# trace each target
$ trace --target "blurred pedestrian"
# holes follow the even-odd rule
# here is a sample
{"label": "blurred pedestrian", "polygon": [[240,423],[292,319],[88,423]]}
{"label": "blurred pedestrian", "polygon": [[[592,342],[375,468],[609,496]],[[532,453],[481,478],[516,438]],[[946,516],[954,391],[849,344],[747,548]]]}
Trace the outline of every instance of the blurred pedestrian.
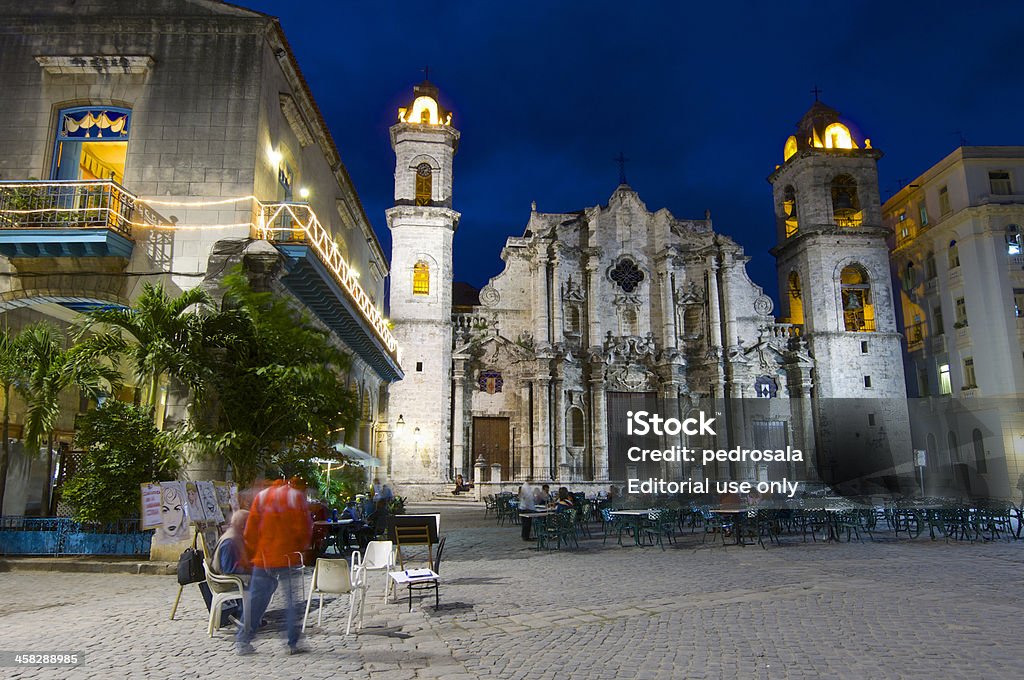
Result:
{"label": "blurred pedestrian", "polygon": [[288,649],[290,654],[303,651],[298,645],[300,633],[298,606],[302,599],[300,591],[301,578],[293,569],[299,562],[299,555],[309,549],[312,533],[312,523],[302,481],[296,478],[290,484],[281,479],[257,495],[252,504],[244,532],[244,540],[253,564],[253,573],[249,589],[249,606],[244,613],[244,621],[236,639],[237,652],[241,655],[254,653],[251,641],[275,591],[280,585],[285,597]]}

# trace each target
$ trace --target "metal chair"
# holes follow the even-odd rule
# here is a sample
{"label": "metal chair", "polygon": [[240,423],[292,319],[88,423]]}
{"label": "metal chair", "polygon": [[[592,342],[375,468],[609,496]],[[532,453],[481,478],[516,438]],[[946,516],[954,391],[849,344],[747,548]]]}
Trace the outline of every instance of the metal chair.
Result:
{"label": "metal chair", "polygon": [[[412,595],[412,590],[434,590],[435,594],[435,608],[439,607],[439,578],[418,580],[407,584],[408,591],[409,611],[411,611]],[[441,559],[446,538],[442,537],[438,543],[436,557],[431,560],[430,567],[435,574],[440,575],[440,571]]]}

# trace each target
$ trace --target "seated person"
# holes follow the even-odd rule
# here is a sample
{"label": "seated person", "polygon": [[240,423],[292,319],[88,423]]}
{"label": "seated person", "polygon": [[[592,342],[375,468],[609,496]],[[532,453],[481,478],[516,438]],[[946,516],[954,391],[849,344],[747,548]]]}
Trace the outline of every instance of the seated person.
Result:
{"label": "seated person", "polygon": [[548,484],[544,484],[535,496],[535,501],[537,506],[547,506],[552,500],[550,492],[550,487]]}
{"label": "seated person", "polygon": [[555,511],[562,511],[573,508],[574,506],[573,500],[567,488],[563,486],[558,489],[558,496],[555,505]]}
{"label": "seated person", "polygon": [[339,518],[339,520],[358,520],[360,519],[358,510],[355,501],[349,501],[346,505]]}
{"label": "seated person", "polygon": [[472,488],[472,484],[467,484],[464,480],[463,475],[457,474],[455,482],[455,488],[452,493],[457,496],[460,493],[470,491]]}
{"label": "seated person", "polygon": [[386,532],[388,522],[390,514],[387,508],[387,503],[383,500],[378,500],[373,511],[367,518],[366,522],[362,524],[359,528],[353,531],[359,546],[359,550],[364,553],[369,542],[382,535]]}
{"label": "seated person", "polygon": [[[249,510],[238,510],[232,514],[228,528],[218,541],[213,553],[210,566],[215,573],[223,575],[240,575],[244,585],[247,589],[252,571],[243,537],[244,530],[249,514]],[[237,600],[234,604],[222,607],[221,626],[229,625],[233,617],[236,622],[242,620],[242,600]],[[209,610],[212,603],[212,595],[206,582],[200,582],[200,588]]]}

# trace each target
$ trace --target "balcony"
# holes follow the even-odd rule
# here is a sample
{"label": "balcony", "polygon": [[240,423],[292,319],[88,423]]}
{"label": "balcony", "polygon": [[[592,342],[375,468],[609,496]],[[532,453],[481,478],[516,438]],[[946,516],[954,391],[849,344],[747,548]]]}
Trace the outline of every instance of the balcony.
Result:
{"label": "balcony", "polygon": [[403,378],[397,355],[398,346],[387,321],[358,282],[358,272],[348,264],[330,233],[322,226],[313,210],[306,203],[256,203],[257,223],[254,228],[255,238],[271,242],[286,258],[288,273],[281,279],[291,293],[310,309],[385,380],[391,381]]}
{"label": "balcony", "polygon": [[966,322],[959,322],[954,326],[956,335],[956,344],[959,349],[970,345],[971,339],[969,328]]}
{"label": "balcony", "polygon": [[943,334],[937,335],[929,337],[929,350],[932,355],[937,355],[945,353],[947,351],[946,342],[946,336]]}
{"label": "balcony", "polygon": [[933,295],[937,294],[938,290],[938,278],[933,276],[932,278],[926,280],[924,285],[925,287],[925,295]]}
{"label": "balcony", "polygon": [[961,269],[963,269],[959,266],[949,270],[948,278],[950,287],[958,286],[962,285],[962,276]]}
{"label": "balcony", "polygon": [[147,226],[161,223],[160,217],[138,202],[135,196],[112,180],[90,180],[86,181],[16,181],[0,182],[0,254],[12,258],[51,257],[130,257],[133,245],[132,229],[134,225]]}

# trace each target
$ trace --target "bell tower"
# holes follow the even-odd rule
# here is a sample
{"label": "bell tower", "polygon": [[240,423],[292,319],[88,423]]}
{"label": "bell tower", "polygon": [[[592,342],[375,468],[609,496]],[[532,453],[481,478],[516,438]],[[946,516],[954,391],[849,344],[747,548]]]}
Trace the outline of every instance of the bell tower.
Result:
{"label": "bell tower", "polygon": [[401,350],[400,361],[406,378],[390,387],[388,410],[391,444],[383,473],[397,484],[402,495],[429,496],[430,486],[448,482],[450,449],[451,341],[453,238],[461,215],[452,209],[453,161],[461,134],[451,125],[452,114],[440,106],[438,89],[427,80],[414,87],[411,104],[398,110],[398,122],[390,128],[391,142],[396,158],[393,206],[385,212],[392,239],[390,311],[394,334]]}
{"label": "bell tower", "polygon": [[876,164],[883,154],[871,147],[870,139],[857,139],[835,110],[817,100],[798,123],[796,133],[785,141],[784,162],[768,178],[773,188],[777,235],[775,254],[784,320],[802,326],[802,334],[816,360],[815,388],[817,397],[902,398],[906,396],[903,374],[901,336],[897,331],[890,274],[887,242],[888,230],[883,226]]}

